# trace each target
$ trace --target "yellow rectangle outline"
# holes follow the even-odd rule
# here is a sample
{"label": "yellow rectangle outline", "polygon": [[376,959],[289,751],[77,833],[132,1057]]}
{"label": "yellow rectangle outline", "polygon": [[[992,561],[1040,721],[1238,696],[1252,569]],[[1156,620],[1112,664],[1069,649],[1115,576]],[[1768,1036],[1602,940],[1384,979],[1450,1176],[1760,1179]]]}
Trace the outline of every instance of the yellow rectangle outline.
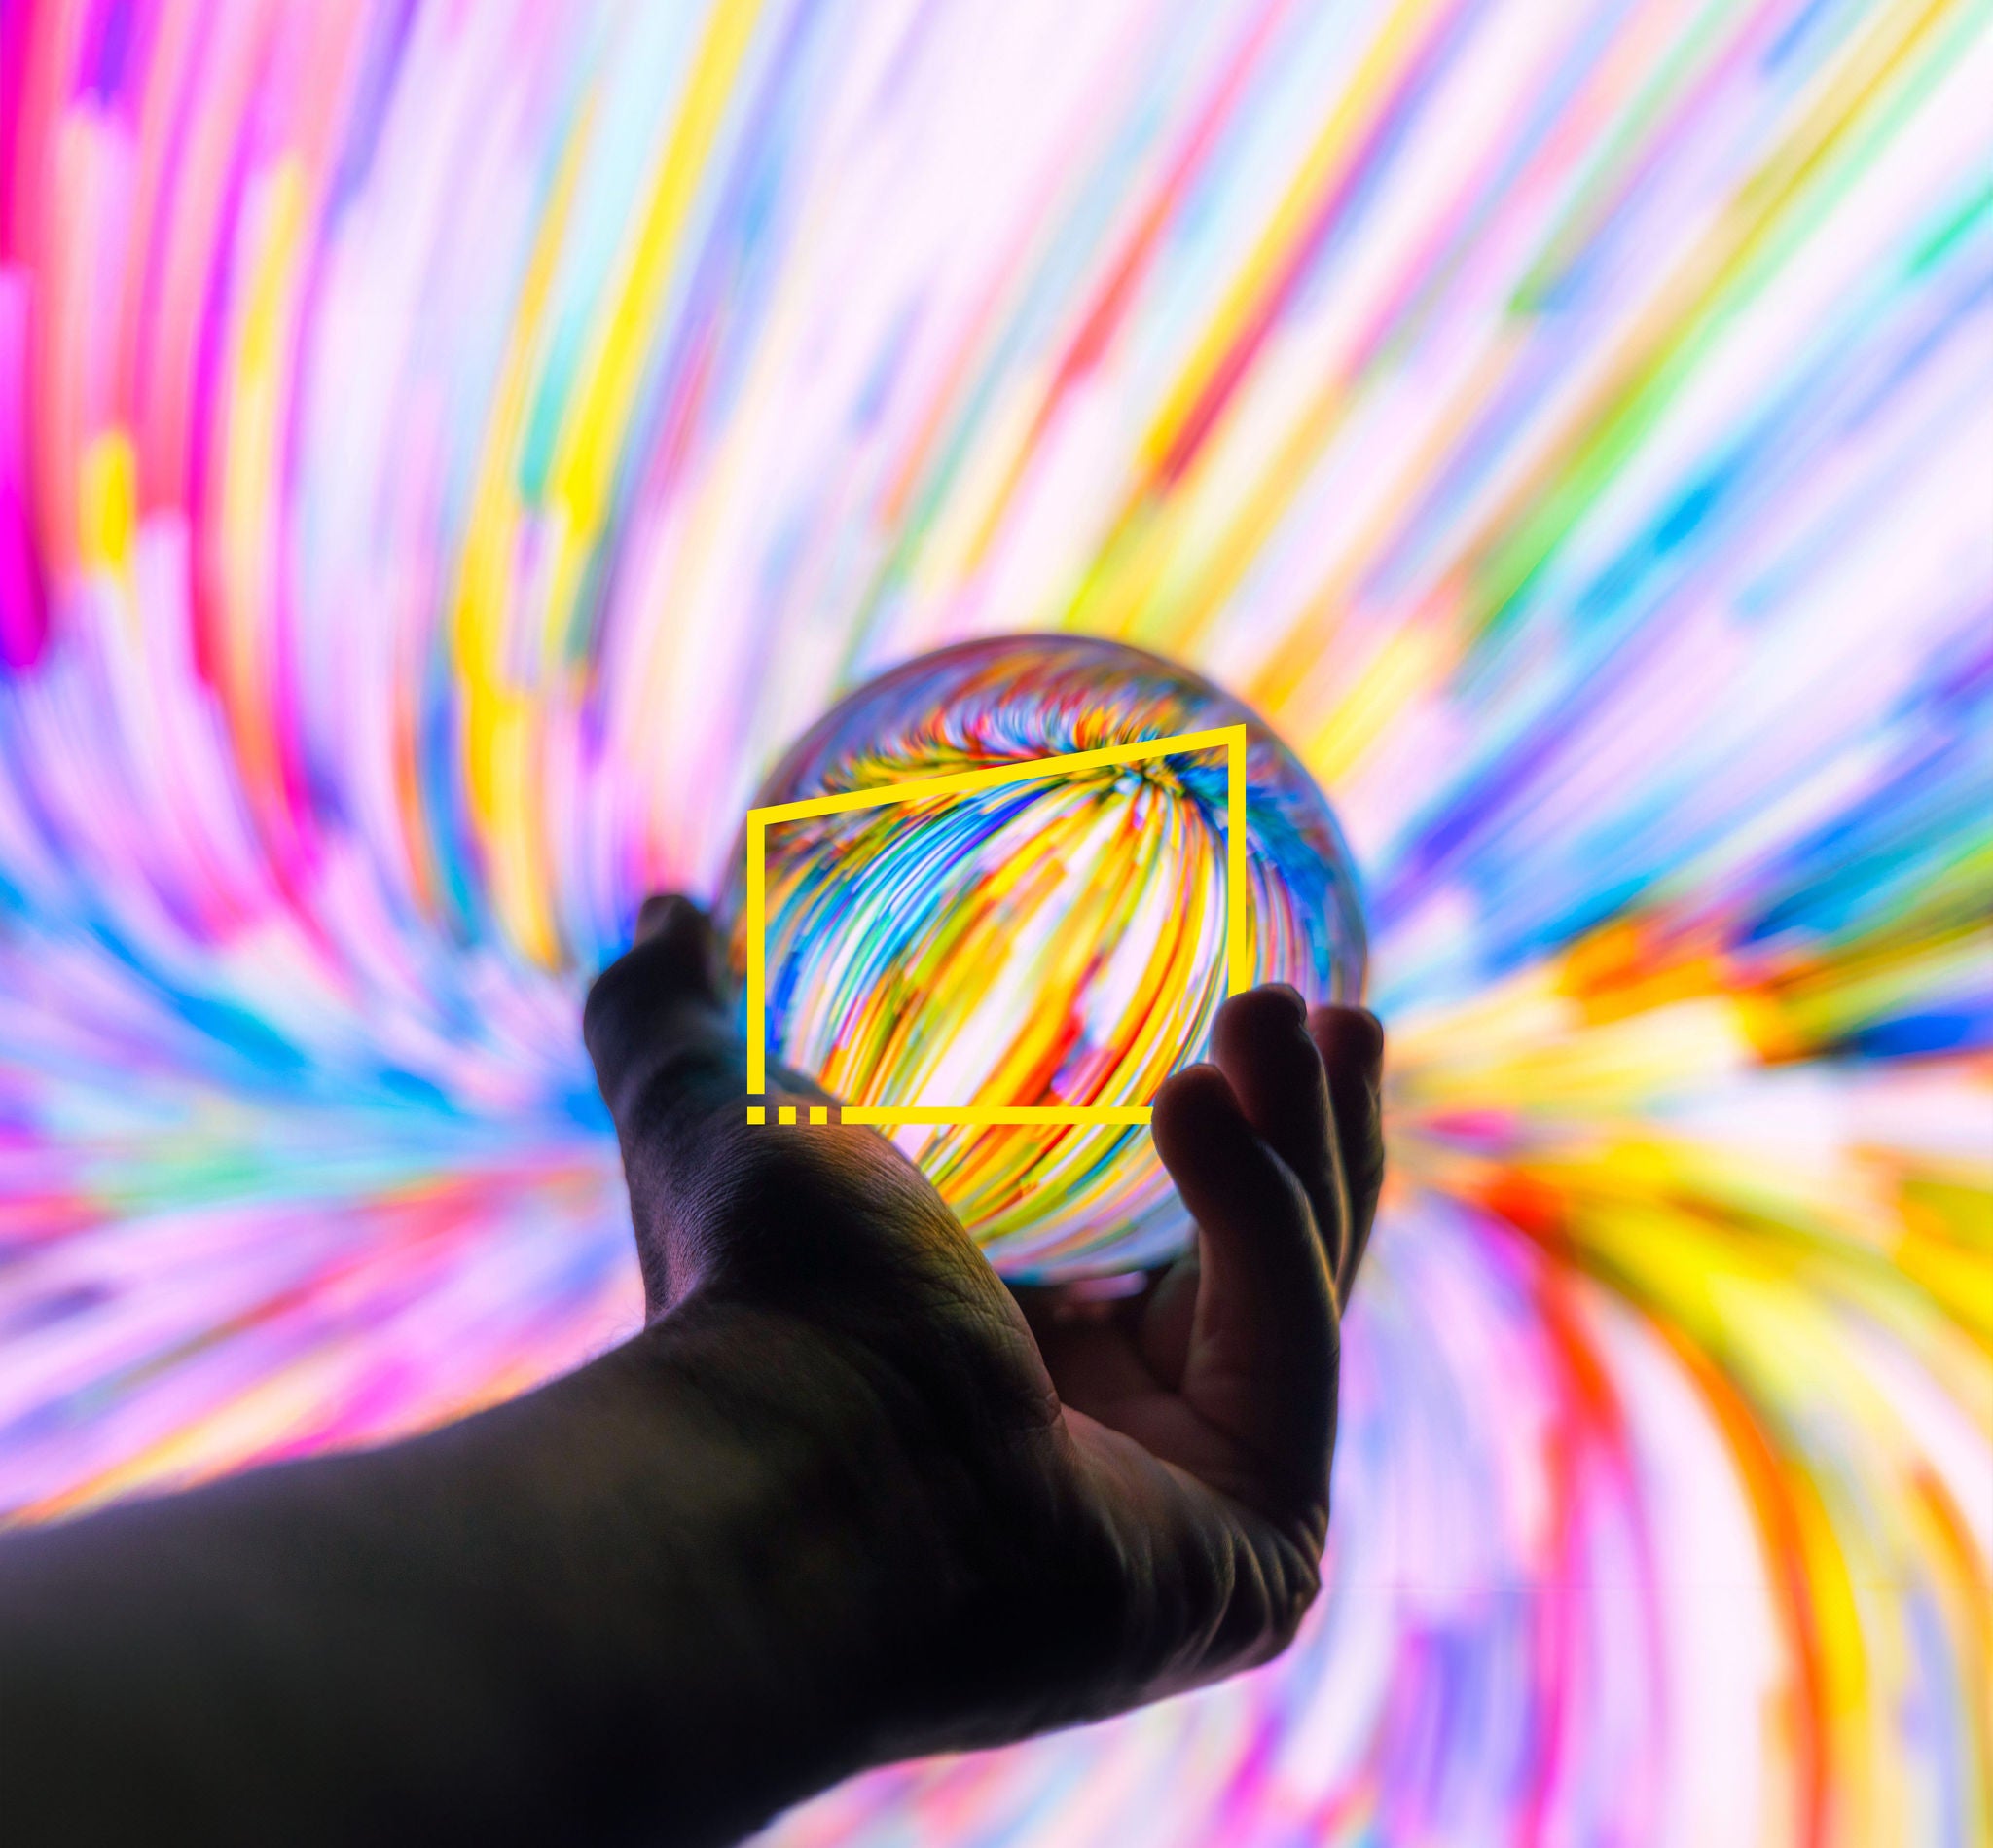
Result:
{"label": "yellow rectangle outline", "polygon": [[[745,819],[745,888],[747,1091],[754,1098],[766,1091],[766,828],[773,823],[892,805],[1220,747],[1227,752],[1225,956],[1228,996],[1250,986],[1252,951],[1246,929],[1246,725],[1237,724],[748,810]],[[1151,1121],[1148,1106],[844,1106],[838,1114],[846,1124],[1090,1125],[1140,1126]],[[750,1105],[749,1122],[760,1119]]]}

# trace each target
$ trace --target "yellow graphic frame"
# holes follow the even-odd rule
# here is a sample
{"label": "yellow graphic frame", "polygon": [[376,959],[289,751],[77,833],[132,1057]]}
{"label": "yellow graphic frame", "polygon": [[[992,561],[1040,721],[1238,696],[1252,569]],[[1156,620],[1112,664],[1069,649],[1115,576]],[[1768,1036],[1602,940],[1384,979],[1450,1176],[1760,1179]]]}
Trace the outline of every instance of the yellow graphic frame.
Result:
{"label": "yellow graphic frame", "polygon": [[[751,1101],[766,1094],[766,831],[772,824],[974,791],[1214,748],[1227,751],[1225,960],[1228,996],[1250,986],[1253,949],[1246,928],[1246,859],[1247,727],[1238,724],[752,809],[745,815],[745,886],[747,1092]],[[811,1106],[805,1121],[886,1126],[911,1124],[1141,1126],[1151,1121],[1149,1106]],[[777,1107],[777,1122],[793,1125],[799,1118],[798,1105]],[[767,1123],[767,1105],[749,1101],[748,1123]]]}

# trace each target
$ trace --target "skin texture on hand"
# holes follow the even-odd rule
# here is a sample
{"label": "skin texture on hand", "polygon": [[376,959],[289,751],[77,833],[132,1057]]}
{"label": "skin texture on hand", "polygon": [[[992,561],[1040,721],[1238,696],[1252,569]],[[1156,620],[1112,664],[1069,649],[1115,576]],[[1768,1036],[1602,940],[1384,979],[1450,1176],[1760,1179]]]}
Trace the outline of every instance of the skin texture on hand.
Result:
{"label": "skin texture on hand", "polygon": [[[1363,1254],[1383,1171],[1378,1103],[1383,1032],[1367,1012],[1307,1004],[1284,985],[1230,998],[1216,1021],[1213,1062],[1177,1072],[1153,1100],[1155,1145],[1200,1230],[1196,1250],[1137,1296],[1088,1306],[1061,1292],[1006,1289],[926,1179],[876,1131],[837,1125],[746,1125],[744,1066],[706,920],[686,899],[647,902],[634,948],[595,985],[586,1013],[586,1036],[622,1142],[652,1330],[662,1338],[695,1319],[724,1355],[730,1324],[741,1331],[734,1365],[751,1372],[757,1332],[779,1325],[786,1341],[785,1405],[819,1444],[883,1446],[902,1459],[920,1518],[908,1520],[904,1499],[860,1546],[881,1706],[863,1758],[984,1745],[1118,1711],[1264,1662],[1286,1647],[1319,1588],[1335,1425],[1339,1312]],[[822,1100],[807,1079],[778,1070],[770,1103]]]}

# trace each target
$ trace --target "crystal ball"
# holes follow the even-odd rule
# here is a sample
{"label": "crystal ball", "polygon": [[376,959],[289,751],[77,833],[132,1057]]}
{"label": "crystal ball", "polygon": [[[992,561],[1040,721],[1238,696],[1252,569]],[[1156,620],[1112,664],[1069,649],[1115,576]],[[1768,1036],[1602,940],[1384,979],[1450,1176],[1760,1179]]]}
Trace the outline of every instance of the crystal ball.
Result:
{"label": "crystal ball", "polygon": [[[1227,869],[1228,750],[1205,747],[762,824],[765,1048],[769,1059],[810,1074],[845,1105],[1143,1107],[1170,1072],[1203,1057],[1229,980],[1291,982],[1312,1001],[1357,999],[1364,973],[1364,930],[1352,862],[1326,800],[1300,762],[1250,709],[1195,673],[1130,645],[1081,636],[1031,635],[975,640],[910,661],[851,693],[789,750],[754,799],[757,809],[1245,725],[1245,957],[1230,969]],[[1188,1247],[1193,1231],[1143,1125],[1033,1123],[888,1126],[1007,1278],[1045,1283],[1126,1273],[1163,1263]],[[718,910],[737,986],[747,971],[745,832]]]}

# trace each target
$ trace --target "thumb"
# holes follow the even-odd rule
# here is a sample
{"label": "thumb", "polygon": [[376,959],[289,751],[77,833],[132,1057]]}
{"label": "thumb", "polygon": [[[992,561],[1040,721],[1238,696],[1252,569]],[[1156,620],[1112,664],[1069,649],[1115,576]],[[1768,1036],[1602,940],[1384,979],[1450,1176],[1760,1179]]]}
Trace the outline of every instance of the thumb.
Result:
{"label": "thumb", "polygon": [[701,1267],[697,1246],[711,1176],[724,1166],[728,1125],[738,1134],[743,1125],[744,1052],[722,996],[718,945],[705,913],[682,894],[647,898],[638,915],[634,947],[602,971],[590,990],[583,1016],[584,1037],[618,1134],[649,1313],[662,1315],[695,1283]]}
{"label": "thumb", "polygon": [[734,1041],[722,994],[718,945],[707,916],[691,899],[676,893],[649,896],[639,911],[634,948],[604,969],[590,989],[583,1016],[583,1032],[599,1089],[621,1130],[666,1062],[676,1063],[691,1046],[723,1057]]}

